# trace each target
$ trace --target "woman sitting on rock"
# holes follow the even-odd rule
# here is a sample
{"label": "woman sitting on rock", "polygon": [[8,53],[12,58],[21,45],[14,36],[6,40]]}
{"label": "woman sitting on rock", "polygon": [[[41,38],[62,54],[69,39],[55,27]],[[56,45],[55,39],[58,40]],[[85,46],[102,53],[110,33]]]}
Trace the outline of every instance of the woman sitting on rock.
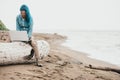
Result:
{"label": "woman sitting on rock", "polygon": [[[41,65],[38,63],[39,58],[39,54],[37,44],[36,40],[35,42],[32,36],[33,24],[33,20],[30,13],[29,9],[26,5],[22,5],[20,9],[20,13],[16,18],[16,30],[19,31],[27,31],[28,36],[30,41],[30,43],[32,47],[35,52],[36,64],[37,66]],[[33,57],[34,53],[33,53],[29,55],[25,58],[29,60],[30,59]]]}

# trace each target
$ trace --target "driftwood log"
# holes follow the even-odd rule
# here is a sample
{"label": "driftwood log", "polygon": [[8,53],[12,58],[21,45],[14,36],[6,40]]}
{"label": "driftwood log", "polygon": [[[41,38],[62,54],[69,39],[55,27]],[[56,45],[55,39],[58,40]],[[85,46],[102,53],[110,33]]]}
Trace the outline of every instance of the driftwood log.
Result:
{"label": "driftwood log", "polygon": [[[23,63],[28,63],[35,62],[35,58],[34,56],[31,60],[27,60],[23,58],[28,55],[29,55],[32,49],[32,47],[28,44],[21,42],[13,42],[9,43],[0,43],[0,65],[16,64]],[[39,45],[37,45],[39,49],[40,57],[40,58],[43,57],[47,56],[49,52],[50,48],[49,44],[45,41],[44,40],[41,40],[37,41],[37,43]]]}
{"label": "driftwood log", "polygon": [[97,67],[91,65],[91,64],[88,66],[84,66],[87,68],[99,70],[108,71],[116,72],[116,73],[120,74],[120,69],[116,69],[108,67]]}

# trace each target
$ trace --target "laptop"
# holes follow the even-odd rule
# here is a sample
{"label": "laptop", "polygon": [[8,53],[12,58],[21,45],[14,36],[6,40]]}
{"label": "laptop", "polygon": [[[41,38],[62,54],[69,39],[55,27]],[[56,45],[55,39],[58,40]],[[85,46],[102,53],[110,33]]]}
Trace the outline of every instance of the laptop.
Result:
{"label": "laptop", "polygon": [[26,31],[9,31],[10,39],[12,42],[19,41],[29,41],[29,39]]}

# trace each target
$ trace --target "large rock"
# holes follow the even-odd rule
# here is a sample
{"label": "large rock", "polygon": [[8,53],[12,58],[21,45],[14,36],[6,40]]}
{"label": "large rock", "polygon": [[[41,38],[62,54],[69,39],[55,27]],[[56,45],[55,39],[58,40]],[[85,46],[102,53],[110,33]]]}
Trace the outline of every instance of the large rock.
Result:
{"label": "large rock", "polygon": [[4,31],[0,30],[0,42],[4,42],[5,43],[10,42],[10,38],[9,31]]}
{"label": "large rock", "polygon": [[[30,54],[32,47],[28,44],[21,42],[14,42],[10,43],[0,43],[0,65],[15,64],[24,63],[28,63],[35,62],[35,58],[34,57],[30,60],[25,60],[24,57]],[[49,52],[50,48],[49,44],[45,41],[44,40],[41,40],[37,41],[38,45],[37,45],[39,49],[40,57],[40,58],[43,57],[47,56]]]}

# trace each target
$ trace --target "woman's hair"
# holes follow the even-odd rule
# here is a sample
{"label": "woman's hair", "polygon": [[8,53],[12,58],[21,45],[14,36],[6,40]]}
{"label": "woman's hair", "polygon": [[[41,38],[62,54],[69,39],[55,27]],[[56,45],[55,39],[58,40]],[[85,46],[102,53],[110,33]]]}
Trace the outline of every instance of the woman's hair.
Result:
{"label": "woman's hair", "polygon": [[23,4],[20,8],[20,11],[25,11],[26,15],[26,20],[29,25],[31,24],[31,19],[32,19],[29,9],[27,5]]}

